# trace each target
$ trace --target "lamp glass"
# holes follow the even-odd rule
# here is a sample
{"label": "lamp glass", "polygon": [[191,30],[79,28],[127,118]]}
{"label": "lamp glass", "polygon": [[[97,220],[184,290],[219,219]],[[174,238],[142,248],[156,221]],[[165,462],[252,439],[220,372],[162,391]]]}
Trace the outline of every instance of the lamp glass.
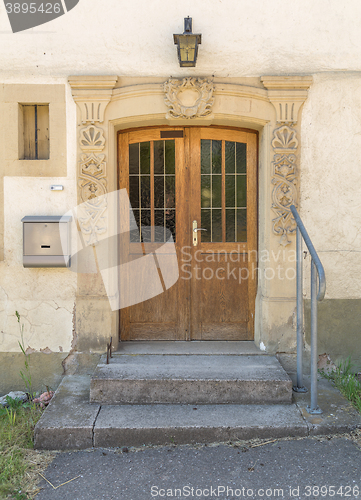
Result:
{"label": "lamp glass", "polygon": [[178,49],[180,65],[182,67],[192,67],[196,65],[197,51],[197,35],[179,35],[178,42]]}

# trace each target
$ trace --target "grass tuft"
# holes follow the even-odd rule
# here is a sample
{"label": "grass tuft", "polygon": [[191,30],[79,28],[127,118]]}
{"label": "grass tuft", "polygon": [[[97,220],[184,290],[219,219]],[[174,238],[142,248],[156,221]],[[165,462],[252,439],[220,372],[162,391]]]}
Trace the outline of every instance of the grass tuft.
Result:
{"label": "grass tuft", "polygon": [[28,453],[33,447],[33,434],[35,425],[41,416],[42,410],[33,404],[29,405],[22,405],[20,401],[10,399],[8,408],[0,408],[0,499],[11,498],[18,500],[23,500],[32,498],[28,491],[26,479],[31,466],[27,459]]}
{"label": "grass tuft", "polygon": [[[24,356],[25,372],[19,371],[25,385],[29,401],[24,403],[19,399],[13,399],[8,396],[6,397],[7,407],[3,408],[0,404],[0,499],[28,500],[34,497],[34,490],[39,491],[36,486],[38,479],[37,472],[43,471],[40,464],[44,462],[44,469],[48,464],[50,455],[46,453],[42,455],[33,450],[33,438],[34,428],[41,415],[43,410],[33,402],[34,398],[30,366],[30,355],[26,353],[24,338],[24,325],[21,321],[21,317],[18,311],[14,311],[19,325],[20,338],[19,346]],[[31,453],[35,454],[35,460],[30,458]]]}
{"label": "grass tuft", "polygon": [[350,358],[347,358],[347,360],[338,364],[335,370],[328,374],[321,371],[321,375],[331,381],[350,402],[355,406],[357,410],[361,413],[361,385],[354,372]]}

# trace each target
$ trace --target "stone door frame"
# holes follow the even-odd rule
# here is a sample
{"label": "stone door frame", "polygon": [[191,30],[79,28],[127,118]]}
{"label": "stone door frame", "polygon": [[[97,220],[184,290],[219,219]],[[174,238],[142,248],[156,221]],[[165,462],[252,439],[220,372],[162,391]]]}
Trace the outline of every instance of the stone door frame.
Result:
{"label": "stone door frame", "polygon": [[[117,76],[73,76],[68,79],[74,100],[78,106],[77,130],[78,140],[78,203],[86,202],[91,184],[92,193],[96,195],[117,190],[117,134],[119,130],[141,127],[165,125],[176,126],[193,125],[202,126],[213,125],[254,129],[259,132],[259,173],[258,256],[259,266],[255,318],[255,344],[265,346],[269,352],[294,351],[296,340],[294,317],[296,304],[295,267],[295,226],[289,208],[290,204],[298,205],[301,131],[300,126],[302,107],[313,79],[309,76],[268,76],[260,78],[257,86],[215,82],[210,79],[198,78],[170,79],[162,83],[145,83],[119,87]],[[111,335],[116,348],[118,340],[119,312],[112,312],[100,276],[79,274],[76,301],[76,316],[77,350],[103,352]],[[81,229],[90,232],[89,227]]]}

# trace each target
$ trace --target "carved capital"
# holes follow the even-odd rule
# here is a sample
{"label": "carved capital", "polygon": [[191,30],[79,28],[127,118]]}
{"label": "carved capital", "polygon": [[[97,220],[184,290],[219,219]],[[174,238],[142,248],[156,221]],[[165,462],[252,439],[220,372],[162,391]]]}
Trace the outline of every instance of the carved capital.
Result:
{"label": "carved capital", "polygon": [[170,78],[163,86],[165,94],[165,103],[168,107],[168,111],[166,115],[167,119],[181,118],[182,119],[190,119],[208,117],[212,114],[212,108],[214,101],[213,95],[214,85],[212,79],[202,78],[187,77],[180,80]]}
{"label": "carved capital", "polygon": [[104,112],[111,98],[113,89],[118,78],[114,76],[102,76],[98,77],[90,76],[73,76],[68,79],[70,85],[72,89],[72,93],[74,100],[78,105],[81,112],[81,121],[84,125],[89,122],[93,124],[97,122],[103,123],[104,119]]}
{"label": "carved capital", "polygon": [[300,108],[307,98],[308,94],[308,89],[312,83],[312,77],[306,76],[290,76],[286,77],[278,76],[271,76],[269,77],[262,77],[261,80],[266,89],[268,89],[268,98],[275,108],[277,123],[282,123],[293,124],[297,123]]}

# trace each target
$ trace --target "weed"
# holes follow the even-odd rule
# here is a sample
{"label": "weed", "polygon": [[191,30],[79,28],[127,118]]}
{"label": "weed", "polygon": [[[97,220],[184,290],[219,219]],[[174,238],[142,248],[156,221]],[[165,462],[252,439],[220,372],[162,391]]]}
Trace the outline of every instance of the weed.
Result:
{"label": "weed", "polygon": [[20,371],[21,377],[25,384],[28,395],[30,400],[34,399],[34,394],[32,391],[32,383],[30,365],[30,354],[27,354],[25,349],[24,336],[23,337],[24,331],[24,325],[21,321],[21,317],[18,311],[14,311],[19,325],[21,341],[18,341],[21,350],[24,356],[25,372]]}
{"label": "weed", "polygon": [[9,408],[10,408],[16,411],[23,407],[23,403],[21,399],[19,398],[12,399],[9,395],[5,398]]}
{"label": "weed", "polygon": [[333,383],[340,391],[357,409],[361,414],[361,385],[354,373],[350,357],[345,361],[340,363],[336,366],[336,370],[328,374],[323,373],[325,372],[320,372],[322,376],[333,382]]}
{"label": "weed", "polygon": [[13,426],[15,425],[16,417],[16,410],[13,410],[11,407],[10,409],[6,408],[7,416],[8,416],[8,420],[11,426]]}
{"label": "weed", "polygon": [[0,406],[0,498],[9,498],[9,495],[16,500],[23,500],[31,498],[28,493],[29,488],[27,486],[28,482],[27,478],[31,469],[31,465],[27,459],[27,455],[33,446],[33,436],[34,428],[43,411],[33,402],[34,396],[32,389],[32,383],[30,367],[30,355],[26,353],[24,339],[24,325],[21,321],[20,315],[16,310],[16,315],[19,326],[21,340],[18,342],[24,357],[25,370],[19,372],[25,384],[28,395],[29,401],[24,404],[20,398],[13,399],[8,396],[6,397],[7,407],[4,408]]}

